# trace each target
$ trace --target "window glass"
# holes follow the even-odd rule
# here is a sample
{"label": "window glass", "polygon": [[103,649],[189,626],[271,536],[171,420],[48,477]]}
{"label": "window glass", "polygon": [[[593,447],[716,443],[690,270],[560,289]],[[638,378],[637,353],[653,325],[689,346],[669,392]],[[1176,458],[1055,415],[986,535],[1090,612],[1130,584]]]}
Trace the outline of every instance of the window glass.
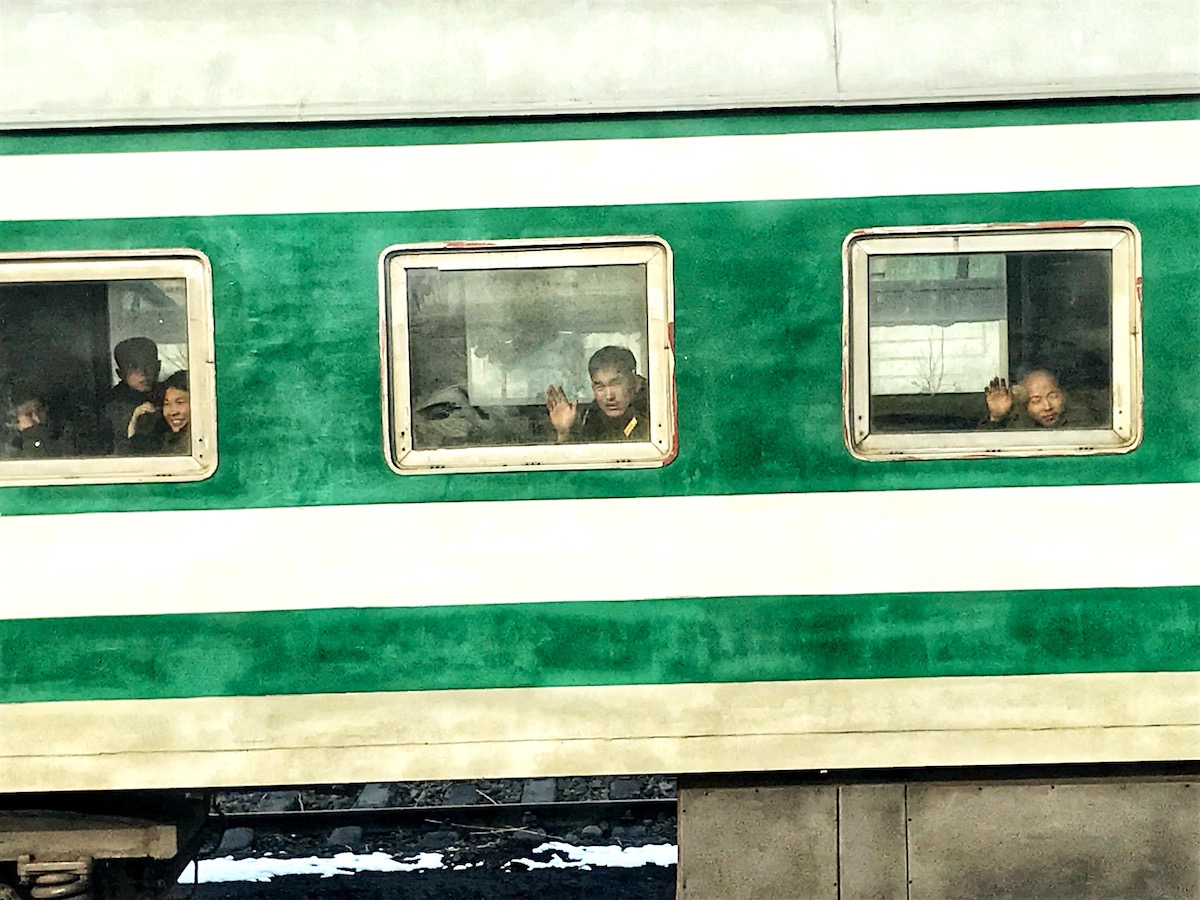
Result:
{"label": "window glass", "polygon": [[1112,452],[1131,449],[1140,433],[1140,379],[1137,313],[1138,264],[1136,231],[1122,223],[1095,223],[1071,229],[1029,226],[863,231],[847,239],[847,319],[850,339],[847,366],[847,435],[852,451],[865,456],[965,455],[976,452]]}
{"label": "window glass", "polygon": [[670,351],[667,345],[670,299],[668,251],[658,239],[598,240],[577,243],[525,242],[464,248],[453,246],[394,248],[384,253],[385,364],[387,368],[389,460],[399,471],[474,470],[540,466],[557,467],[663,465],[673,446]]}
{"label": "window glass", "polygon": [[207,262],[199,253],[148,252],[129,254],[0,255],[0,407],[5,413],[0,429],[0,483],[55,483],[204,478],[216,466],[211,361],[210,278]]}

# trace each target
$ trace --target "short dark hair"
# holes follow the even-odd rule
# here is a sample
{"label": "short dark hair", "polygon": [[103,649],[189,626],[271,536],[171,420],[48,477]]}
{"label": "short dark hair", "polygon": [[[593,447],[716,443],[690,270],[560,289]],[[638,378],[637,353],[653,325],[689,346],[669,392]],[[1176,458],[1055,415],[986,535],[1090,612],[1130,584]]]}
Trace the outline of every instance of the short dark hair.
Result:
{"label": "short dark hair", "polygon": [[185,392],[189,392],[188,371],[184,368],[173,373],[161,383],[161,389],[164,395],[167,388],[174,388]]}
{"label": "short dark hair", "polygon": [[593,354],[589,361],[588,366],[589,377],[594,377],[597,372],[606,369],[613,369],[623,373],[636,374],[636,361],[632,352],[627,348],[619,346],[609,345],[600,349]]}
{"label": "short dark hair", "polygon": [[152,402],[159,407],[163,405],[167,388],[173,388],[190,393],[188,382],[188,370],[177,370],[154,387],[151,392]]}
{"label": "short dark hair", "polygon": [[145,337],[132,337],[119,342],[114,349],[113,354],[118,370],[126,373],[132,371],[146,373],[159,364],[158,348],[154,341]]}

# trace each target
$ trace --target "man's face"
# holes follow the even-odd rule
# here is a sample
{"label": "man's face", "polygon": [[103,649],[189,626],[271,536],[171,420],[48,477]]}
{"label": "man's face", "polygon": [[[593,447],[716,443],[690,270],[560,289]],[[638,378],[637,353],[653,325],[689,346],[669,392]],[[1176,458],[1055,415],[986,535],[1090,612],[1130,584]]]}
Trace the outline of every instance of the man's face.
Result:
{"label": "man's face", "polygon": [[148,393],[157,381],[159,366],[155,364],[143,371],[131,368],[124,373],[124,379],[128,386],[141,393]]}
{"label": "man's face", "polygon": [[1065,398],[1056,381],[1051,376],[1041,373],[1036,373],[1026,380],[1025,386],[1028,393],[1027,410],[1031,417],[1042,426],[1050,427],[1057,424],[1063,410]]}
{"label": "man's face", "polygon": [[597,371],[592,377],[592,388],[596,404],[607,416],[616,418],[624,415],[633,398],[635,390],[635,377],[633,373],[620,371],[612,368],[605,368]]}

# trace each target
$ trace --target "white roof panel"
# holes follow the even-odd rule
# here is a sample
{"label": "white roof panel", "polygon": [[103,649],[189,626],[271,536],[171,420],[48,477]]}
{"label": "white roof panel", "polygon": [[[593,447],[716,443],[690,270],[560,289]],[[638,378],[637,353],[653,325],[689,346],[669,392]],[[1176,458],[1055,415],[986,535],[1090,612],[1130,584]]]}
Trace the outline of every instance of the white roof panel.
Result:
{"label": "white roof panel", "polygon": [[177,123],[318,120],[617,112],[1200,92],[1200,5],[1193,0],[964,0],[953,3],[876,0],[414,0],[399,4],[351,0],[5,0],[0,15],[0,128]]}

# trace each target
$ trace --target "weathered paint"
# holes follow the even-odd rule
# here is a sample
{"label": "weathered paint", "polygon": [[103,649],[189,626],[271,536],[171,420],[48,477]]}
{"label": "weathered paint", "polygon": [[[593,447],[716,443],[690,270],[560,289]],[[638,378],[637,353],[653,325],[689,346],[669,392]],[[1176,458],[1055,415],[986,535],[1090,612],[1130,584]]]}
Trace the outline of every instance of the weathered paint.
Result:
{"label": "weathered paint", "polygon": [[583,685],[889,678],[1200,670],[1200,588],[1137,590],[998,592],[840,597],[752,597],[425,608],[23,620],[6,622],[0,630],[5,702],[380,691],[414,691]]}
{"label": "weathered paint", "polygon": [[[338,148],[442,145],[580,143],[548,151],[602,152],[610,139],[815,135],[835,147],[894,146],[892,139],[950,150],[997,138],[992,166],[959,166],[969,177],[941,187],[901,159],[859,159],[878,186],[869,197],[820,194],[821,167],[794,182],[806,186],[798,195],[618,197],[520,199],[536,170],[492,208],[278,209],[131,217],[117,190],[101,197],[104,217],[7,221],[0,228],[0,251],[193,247],[212,259],[221,464],[212,479],[196,484],[3,488],[0,501],[6,531],[78,518],[56,534],[75,537],[110,512],[114,529],[137,524],[128,542],[129,589],[172,590],[162,553],[145,560],[138,533],[155,532],[159,550],[192,511],[250,512],[315,507],[362,510],[464,501],[490,504],[519,536],[529,500],[589,501],[731,498],[766,507],[773,496],[852,497],[885,533],[912,524],[891,501],[942,490],[971,515],[946,514],[944,526],[967,533],[987,523],[989,488],[1186,487],[1200,483],[1200,377],[1197,266],[1200,188],[1193,155],[1128,141],[1091,146],[1087,123],[1182,123],[1192,135],[1200,104],[1161,102],[991,109],[648,118],[563,122],[0,135],[0,152],[98,172],[109,153],[317,148],[342,161]],[[219,574],[215,595],[234,598],[232,611],[159,614],[143,600],[134,617],[89,614],[86,591],[74,590],[53,618],[30,616],[41,586],[0,598],[0,732],[8,787],[21,790],[266,781],[306,781],[611,771],[1013,763],[1195,758],[1200,599],[1179,545],[1140,529],[1136,565],[1120,577],[1094,560],[1125,562],[1109,543],[1080,542],[1064,567],[1039,558],[1049,576],[1031,584],[997,576],[956,547],[956,562],[981,580],[938,587],[938,534],[905,536],[932,574],[925,584],[864,589],[849,575],[820,588],[798,552],[784,583],[758,593],[608,588],[623,572],[594,567],[589,545],[573,551],[591,596],[567,587],[544,597],[537,545],[528,548],[527,579],[543,603],[494,602],[483,567],[472,573],[463,605],[356,608],[356,579],[329,581],[327,609],[251,611],[262,593],[286,607],[296,573],[283,553],[211,558],[191,539],[178,550]],[[851,459],[841,438],[841,241],[856,228],[949,223],[1126,219],[1143,235],[1145,441],[1127,456],[866,463]],[[395,243],[657,233],[674,248],[679,458],[660,470],[397,477],[385,466],[379,420],[378,253]],[[887,570],[891,542],[856,543],[862,529],[816,517],[798,522],[782,554],[817,536],[847,545],[836,566]],[[994,544],[978,548],[1024,576],[1022,526],[1045,524],[1036,502],[1023,520],[1012,491]],[[1005,169],[1005,152],[1021,150],[1024,126],[1056,128],[1064,141],[1040,182],[1036,157]],[[631,521],[628,542],[663,568],[688,565],[686,555],[655,556],[655,534],[672,530],[670,517]],[[52,593],[57,572],[87,559],[77,542],[49,537],[34,552]],[[760,549],[710,523],[729,544],[731,575],[748,584]],[[1165,531],[1194,531],[1196,509],[1185,502],[1138,510],[1142,520],[1171,509]],[[1127,509],[1115,502],[1085,527],[1119,545]],[[561,692],[600,711],[560,714]],[[376,536],[383,554],[410,537],[400,530]],[[1039,679],[1033,704],[1017,702],[1025,678]],[[440,708],[450,723],[440,737],[429,731]],[[489,538],[475,533],[460,566]],[[772,166],[810,166],[779,155]],[[221,186],[227,200],[245,185]]]}
{"label": "weathered paint", "polygon": [[[946,107],[935,111],[919,108],[905,110],[769,112],[751,111],[730,115],[665,114],[577,119],[555,119],[533,122],[501,119],[468,121],[449,124],[423,122],[297,126],[185,127],[166,129],[119,129],[101,132],[87,130],[17,133],[0,131],[0,156],[54,156],[88,154],[404,147],[443,145],[625,140],[629,141],[714,136],[854,134],[903,130],[955,131],[965,129],[1193,122],[1200,114],[1200,99],[1150,100],[1134,102],[1102,100],[1059,104],[1049,103],[1002,107]],[[1154,175],[1126,165],[1126,179],[1147,179]],[[895,179],[920,177],[925,173],[888,168]],[[1143,152],[1176,154],[1187,149],[1146,146]],[[1090,158],[1104,161],[1103,148],[1078,148]],[[59,203],[63,199],[49,192],[42,202]],[[989,176],[993,180],[1005,178],[1005,171],[992,171]],[[954,160],[956,166],[972,166],[973,160]],[[227,191],[228,185],[210,185],[212,191]],[[662,177],[677,177],[677,173],[663,172]]]}
{"label": "weathered paint", "polygon": [[[308,504],[930,488],[1013,485],[1195,481],[1200,475],[1200,397],[1191,388],[1200,378],[1196,356],[1200,286],[1194,277],[1197,187],[1153,190],[810,201],[598,209],[545,209],[174,220],[129,220],[8,224],[4,231],[6,247],[18,250],[161,246],[192,246],[213,258],[221,466],[211,480],[195,485],[6,489],[0,495],[3,514],[143,509],[276,506]],[[879,465],[856,461],[846,452],[841,433],[841,241],[853,227],[963,221],[1063,219],[1073,215],[1132,220],[1143,236],[1145,440],[1133,455],[1079,459],[973,460]],[[379,250],[392,242],[599,233],[659,233],[675,249],[676,345],[680,454],[673,464],[655,472],[511,473],[397,479],[384,464],[379,419],[379,370],[375,267]],[[744,411],[747,397],[770,397],[750,415]]]}
{"label": "weathered paint", "polygon": [[[0,127],[42,127],[490,115],[588,113],[659,109],[719,109],[764,106],[960,101],[1185,92],[1200,85],[1199,23],[1188,0],[1113,0],[1096,16],[1083,0],[1001,0],[943,7],[880,4],[865,0],[765,0],[578,3],[573,0],[509,0],[501,8],[474,0],[410,0],[400,8],[363,0],[294,0],[286,7],[208,0],[201,7],[179,0],[114,6],[64,5],[53,0],[12,0],[0,10],[0,81],[22,86],[0,99]],[[166,67],[145,46],[170,47],[174,66]],[[977,33],[1004,53],[980,53]],[[62,45],[86,50],[67,54],[55,52]]]}
{"label": "weathered paint", "polygon": [[8,790],[120,789],[241,784],[298,784],[406,779],[556,776],[585,773],[690,772],[1029,764],[1195,759],[1200,751],[1200,679],[1193,673],[1106,673],[1063,675],[566,687],[12,704],[0,706],[0,757]]}

